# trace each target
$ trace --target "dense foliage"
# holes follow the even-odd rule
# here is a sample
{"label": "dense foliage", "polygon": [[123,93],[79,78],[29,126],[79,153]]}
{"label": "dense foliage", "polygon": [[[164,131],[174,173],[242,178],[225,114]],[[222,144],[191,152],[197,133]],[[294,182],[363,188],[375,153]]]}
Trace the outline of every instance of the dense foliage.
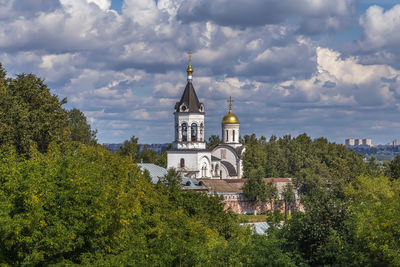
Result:
{"label": "dense foliage", "polygon": [[[301,195],[301,202],[306,211],[293,214],[281,228],[271,227],[268,236],[258,238],[270,240],[262,242],[276,242],[282,250],[283,255],[287,255],[294,264],[301,266],[400,266],[400,229],[398,225],[400,210],[400,191],[398,179],[400,157],[389,164],[378,164],[373,157],[368,162],[364,163],[362,158],[343,146],[328,142],[323,138],[312,140],[304,134],[294,138],[288,136],[278,139],[273,137],[268,141],[264,138],[257,139],[254,135],[244,137],[247,147],[244,161],[245,173],[251,174],[255,168],[263,168],[267,176],[288,176],[293,178],[298,191]],[[288,189],[281,195],[285,201],[293,201],[293,195],[289,194],[292,189]],[[386,173],[390,178],[382,177]]]}
{"label": "dense foliage", "polygon": [[33,147],[42,153],[46,152],[50,143],[55,142],[59,144],[73,140],[83,143],[95,143],[95,131],[92,131],[86,121],[86,117],[79,111],[75,109],[69,112],[62,107],[66,103],[66,99],[59,100],[57,96],[52,94],[43,80],[32,74],[20,74],[13,78],[7,77],[6,72],[0,64],[0,145],[10,145],[14,146],[18,154],[29,156]]}
{"label": "dense foliage", "polygon": [[211,135],[208,140],[207,145],[207,149],[211,150],[215,148],[215,147],[221,143],[220,137],[217,135]]}
{"label": "dense foliage", "polygon": [[244,228],[238,227],[236,218],[233,214],[224,212],[219,199],[164,186],[149,184],[134,163],[127,157],[121,157],[100,147],[88,146],[70,147],[61,151],[53,142],[47,154],[36,153],[29,159],[19,159],[12,148],[3,148],[0,152],[0,255],[1,263],[12,265],[43,265],[52,263],[73,264],[119,265],[126,264],[137,266],[150,265],[213,265],[224,262],[230,262],[236,266],[243,259],[242,254],[249,240],[249,236]]}
{"label": "dense foliage", "polygon": [[294,138],[288,135],[278,139],[273,135],[268,142],[263,136],[259,139],[254,135],[244,137],[246,148],[246,154],[243,163],[245,177],[249,176],[249,172],[253,169],[259,167],[263,168],[266,177],[288,177],[299,178],[310,174],[314,174],[320,177],[334,181],[343,179],[350,180],[366,171],[366,167],[361,156],[349,150],[344,146],[333,143],[329,143],[327,139],[321,138],[313,140],[304,133]]}
{"label": "dense foliage", "polygon": [[[179,186],[181,177],[173,168],[157,185],[150,184],[148,174],[141,172],[135,162],[155,162],[162,166],[166,165],[166,154],[158,156],[146,149],[139,151],[136,137],[127,140],[116,154],[96,145],[95,135],[82,112],[75,109],[68,111],[62,108],[65,101],[52,94],[42,80],[31,74],[22,74],[9,79],[0,65],[0,266],[92,265],[97,266],[400,266],[400,166],[400,157],[392,162],[381,165],[372,158],[365,164],[361,157],[341,146],[331,143],[323,138],[313,140],[304,134],[294,138],[287,136],[279,139],[273,136],[268,142],[265,137],[245,136],[246,151],[243,163],[245,174],[249,179],[244,189],[247,196],[255,201],[272,201],[279,196],[273,183],[265,183],[263,177],[292,177],[305,211],[294,214],[284,222],[281,214],[270,215],[268,235],[252,235],[248,229],[239,225],[239,220],[235,214],[224,211],[220,198],[199,193],[182,191]],[[287,206],[294,202],[293,188],[288,186],[281,195]],[[219,140],[215,136],[208,141],[211,148]]]}
{"label": "dense foliage", "polygon": [[[160,154],[158,154],[153,150],[148,149],[146,144],[140,152],[140,147],[138,143],[138,137],[132,136],[129,140],[125,140],[117,152],[120,156],[127,156],[132,159],[133,162],[138,163],[142,162],[145,163],[153,163],[164,168],[168,167],[167,166],[167,151]],[[170,149],[170,146],[169,148],[166,150]]]}
{"label": "dense foliage", "polygon": [[69,111],[68,112],[68,116],[67,116],[70,134],[72,141],[81,142],[79,143],[90,145],[88,144],[93,145],[97,144],[96,133],[97,135],[97,130],[91,130],[91,127],[87,121],[87,120],[84,114],[79,110],[75,108],[74,108]]}

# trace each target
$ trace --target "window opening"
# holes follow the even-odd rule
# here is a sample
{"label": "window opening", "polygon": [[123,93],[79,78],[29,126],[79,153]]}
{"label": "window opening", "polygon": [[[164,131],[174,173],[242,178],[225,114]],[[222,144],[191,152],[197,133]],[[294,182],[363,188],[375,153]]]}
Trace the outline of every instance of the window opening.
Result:
{"label": "window opening", "polygon": [[191,141],[197,141],[197,125],[196,123],[192,123],[191,128]]}
{"label": "window opening", "polygon": [[185,167],[185,162],[184,158],[181,158],[180,161],[180,167],[183,168]]}
{"label": "window opening", "polygon": [[183,141],[187,141],[187,124],[185,123],[183,123],[181,127],[182,127],[182,139]]}

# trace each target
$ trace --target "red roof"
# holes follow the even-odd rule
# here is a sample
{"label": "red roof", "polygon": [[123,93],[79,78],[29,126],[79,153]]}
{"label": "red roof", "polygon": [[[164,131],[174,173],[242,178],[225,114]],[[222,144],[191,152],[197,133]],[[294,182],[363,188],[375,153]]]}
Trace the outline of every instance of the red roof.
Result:
{"label": "red roof", "polygon": [[[265,181],[268,182],[272,180],[272,179],[276,182],[280,182],[289,183],[291,182],[291,180],[290,178],[264,178]],[[224,179],[226,182],[231,183],[244,183],[248,180],[246,179]]]}

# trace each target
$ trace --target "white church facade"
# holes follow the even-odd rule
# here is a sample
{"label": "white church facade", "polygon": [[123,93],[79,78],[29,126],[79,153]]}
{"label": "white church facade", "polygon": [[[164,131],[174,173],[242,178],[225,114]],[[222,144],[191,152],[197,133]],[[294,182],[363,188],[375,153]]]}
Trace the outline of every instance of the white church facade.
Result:
{"label": "white church facade", "polygon": [[175,139],[172,145],[172,149],[167,152],[167,168],[175,168],[187,177],[200,179],[241,179],[243,174],[242,165],[242,157],[246,148],[239,141],[239,133],[240,124],[238,119],[232,111],[232,99],[229,100],[229,112],[222,118],[222,138],[221,143],[212,150],[208,150],[205,141],[205,107],[203,103],[200,103],[192,83],[192,79],[193,69],[191,65],[190,54],[189,57],[189,65],[187,69],[187,83],[181,98],[176,104],[174,110],[174,119]]}

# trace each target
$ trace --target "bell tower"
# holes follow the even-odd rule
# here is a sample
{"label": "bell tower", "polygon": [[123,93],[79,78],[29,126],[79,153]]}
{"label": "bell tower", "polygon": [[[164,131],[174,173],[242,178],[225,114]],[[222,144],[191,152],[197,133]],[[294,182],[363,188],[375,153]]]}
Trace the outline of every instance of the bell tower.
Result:
{"label": "bell tower", "polygon": [[172,144],[172,149],[167,152],[167,168],[175,168],[184,176],[192,178],[211,178],[211,152],[206,149],[206,143],[204,139],[205,133],[204,117],[205,118],[204,104],[200,102],[194,89],[192,82],[193,69],[191,65],[191,52],[189,52],[189,61],[187,69],[187,83],[183,93],[179,102],[176,102],[174,109],[174,126],[175,138]]}
{"label": "bell tower", "polygon": [[180,101],[176,103],[174,112],[175,122],[175,139],[173,143],[173,149],[206,149],[206,144],[204,140],[204,117],[205,115],[203,103],[200,103],[192,83],[192,79],[193,69],[191,65],[191,52],[189,52],[189,63],[187,69],[187,83]]}

